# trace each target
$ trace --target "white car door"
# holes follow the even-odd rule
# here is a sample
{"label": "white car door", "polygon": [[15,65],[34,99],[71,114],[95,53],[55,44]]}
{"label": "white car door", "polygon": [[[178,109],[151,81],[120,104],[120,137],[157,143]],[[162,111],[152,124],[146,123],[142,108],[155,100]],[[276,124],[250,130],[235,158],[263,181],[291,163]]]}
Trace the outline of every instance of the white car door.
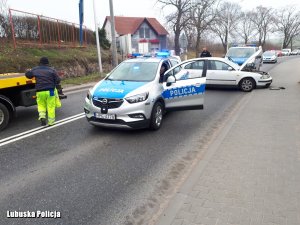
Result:
{"label": "white car door", "polygon": [[207,85],[216,85],[229,86],[236,85],[237,81],[237,77],[238,75],[236,70],[228,64],[224,62],[216,60],[210,60],[209,58],[208,62],[207,77],[206,83],[207,81]]}
{"label": "white car door", "polygon": [[[166,71],[165,76],[169,78],[163,83],[163,91],[162,95],[165,101],[165,106],[167,110],[176,110],[199,109],[203,109],[204,102],[204,98],[206,79],[206,60],[200,59],[192,59],[183,62],[173,67]],[[195,69],[185,69],[185,67],[193,68]]]}

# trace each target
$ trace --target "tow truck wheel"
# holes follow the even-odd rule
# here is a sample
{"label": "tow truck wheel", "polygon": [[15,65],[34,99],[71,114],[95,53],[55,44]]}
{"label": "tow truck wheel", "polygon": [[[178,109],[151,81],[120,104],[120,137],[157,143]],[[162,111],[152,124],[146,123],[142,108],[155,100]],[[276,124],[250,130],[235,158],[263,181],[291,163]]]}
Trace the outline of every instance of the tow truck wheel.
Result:
{"label": "tow truck wheel", "polygon": [[5,128],[8,124],[10,115],[8,110],[6,106],[4,104],[0,103],[0,131]]}
{"label": "tow truck wheel", "polygon": [[162,103],[158,102],[157,101],[153,107],[151,117],[150,125],[150,129],[154,130],[158,130],[161,126],[163,117],[163,107]]}

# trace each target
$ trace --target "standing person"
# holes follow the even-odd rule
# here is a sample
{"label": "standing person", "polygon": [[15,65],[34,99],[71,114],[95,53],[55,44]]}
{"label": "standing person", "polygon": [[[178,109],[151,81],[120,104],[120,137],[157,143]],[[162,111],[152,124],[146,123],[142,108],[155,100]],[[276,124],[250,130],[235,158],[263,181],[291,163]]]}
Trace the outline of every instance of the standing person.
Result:
{"label": "standing person", "polygon": [[162,83],[163,83],[164,79],[164,74],[167,70],[167,65],[163,63],[160,69],[160,77],[159,82]]}
{"label": "standing person", "polygon": [[47,57],[42,57],[39,62],[39,66],[33,68],[25,73],[25,76],[30,79],[34,77],[36,80],[36,84],[35,86],[36,90],[37,102],[39,117],[42,126],[45,126],[47,123],[46,115],[48,118],[48,125],[53,125],[55,121],[56,100],[56,96],[57,92],[56,87],[60,82],[60,78],[57,73],[55,69],[49,67],[49,61]]}
{"label": "standing person", "polygon": [[200,58],[205,57],[212,57],[211,53],[208,51],[206,47],[204,47],[202,52],[201,52],[199,56]]}

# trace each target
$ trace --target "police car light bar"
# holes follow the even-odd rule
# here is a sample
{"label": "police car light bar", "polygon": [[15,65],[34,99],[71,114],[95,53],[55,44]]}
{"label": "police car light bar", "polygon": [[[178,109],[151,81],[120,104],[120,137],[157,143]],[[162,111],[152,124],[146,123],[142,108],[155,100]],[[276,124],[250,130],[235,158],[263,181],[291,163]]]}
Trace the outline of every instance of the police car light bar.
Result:
{"label": "police car light bar", "polygon": [[132,53],[132,57],[136,58],[137,57],[142,56],[142,54],[140,53]]}
{"label": "police car light bar", "polygon": [[157,52],[156,55],[156,57],[159,57],[166,58],[170,56],[170,53],[168,52]]}

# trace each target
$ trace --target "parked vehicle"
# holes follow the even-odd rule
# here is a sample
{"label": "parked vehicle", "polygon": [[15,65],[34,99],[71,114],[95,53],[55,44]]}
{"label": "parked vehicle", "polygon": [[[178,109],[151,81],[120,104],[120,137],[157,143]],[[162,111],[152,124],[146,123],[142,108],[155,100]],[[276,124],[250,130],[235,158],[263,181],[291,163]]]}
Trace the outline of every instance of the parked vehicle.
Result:
{"label": "parked vehicle", "polygon": [[[89,123],[96,126],[118,128],[149,128],[155,130],[160,129],[165,111],[178,110],[203,109],[206,78],[206,69],[198,69],[193,70],[193,77],[187,77],[178,81],[177,76],[178,73],[189,73],[181,67],[183,62],[171,67],[171,62],[170,58],[157,58],[150,57],[146,58],[139,58],[126,60],[121,63],[102,80],[95,85],[88,93],[85,99],[84,112]],[[201,64],[203,68],[208,68],[202,65],[206,62],[201,59],[192,59],[184,62],[184,65],[194,67]],[[164,73],[160,72],[162,67],[167,67],[168,70]]]}
{"label": "parked vehicle", "polygon": [[283,49],[281,50],[283,55],[284,56],[290,56],[291,52],[291,49]]}
{"label": "parked vehicle", "polygon": [[237,47],[233,47],[229,48],[228,52],[226,53],[225,58],[230,60],[239,65],[240,66],[246,61],[248,60],[250,56],[257,52],[258,53],[255,58],[253,58],[251,62],[248,63],[252,65],[251,66],[252,70],[257,71],[259,71],[262,64],[262,54],[263,52],[261,47],[243,46],[239,46]]}
{"label": "parked vehicle", "polygon": [[295,49],[289,54],[292,55],[296,55],[300,54],[300,50],[299,49]]}
{"label": "parked vehicle", "polygon": [[276,52],[274,51],[265,51],[262,56],[263,56],[263,63],[277,63],[278,58]]}

